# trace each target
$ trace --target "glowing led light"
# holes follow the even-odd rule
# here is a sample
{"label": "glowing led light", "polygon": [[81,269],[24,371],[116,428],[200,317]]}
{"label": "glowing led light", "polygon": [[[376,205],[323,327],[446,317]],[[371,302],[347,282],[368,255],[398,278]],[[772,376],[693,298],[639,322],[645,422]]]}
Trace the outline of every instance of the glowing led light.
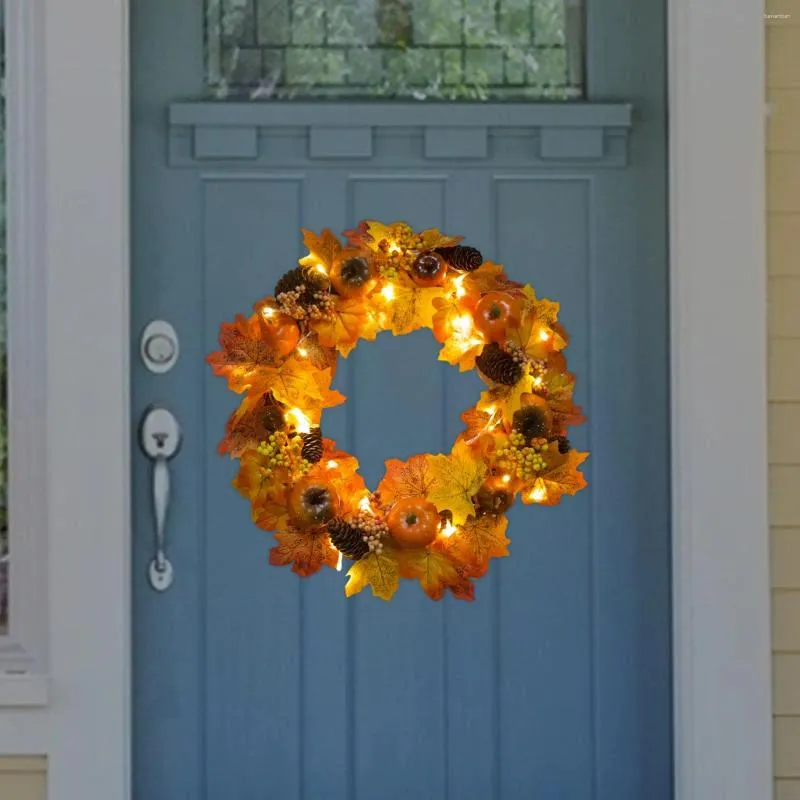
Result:
{"label": "glowing led light", "polygon": [[464,313],[454,318],[451,324],[454,331],[459,338],[466,339],[473,333],[473,321],[471,315],[467,313]]}
{"label": "glowing led light", "polygon": [[546,329],[542,329],[539,333],[539,339],[544,342],[549,340],[552,335],[550,331]]}
{"label": "glowing led light", "polygon": [[445,538],[449,538],[458,531],[455,525],[453,525],[452,521],[447,519],[440,530],[441,536]]}
{"label": "glowing led light", "polygon": [[501,479],[503,484],[509,484],[511,480],[511,476],[508,474],[504,474]]}
{"label": "glowing led light", "polygon": [[532,383],[533,387],[538,388],[542,386],[544,382],[542,377],[541,376],[537,376],[533,378]]}
{"label": "glowing led light", "polygon": [[370,502],[369,496],[365,495],[359,502],[359,509],[363,512],[368,513],[372,513],[372,508]]}
{"label": "glowing led light", "polygon": [[273,307],[269,306],[265,306],[262,310],[262,315],[267,319],[271,318],[275,316],[277,312]]}
{"label": "glowing led light", "polygon": [[533,489],[530,493],[529,498],[536,503],[542,503],[547,497],[547,491],[540,479],[538,479],[535,484]]}
{"label": "glowing led light", "polygon": [[332,470],[337,468],[338,466],[338,462],[334,460],[329,460],[326,465],[328,469]]}
{"label": "glowing led light", "polygon": [[388,301],[392,301],[395,296],[395,290],[394,285],[388,284],[381,289],[381,295]]}
{"label": "glowing led light", "polygon": [[302,346],[298,346],[297,351],[298,355],[302,358],[304,358],[308,356],[308,352],[306,348]]}
{"label": "glowing led light", "polygon": [[343,563],[343,555],[341,551],[339,551],[338,556],[338,558],[336,568],[337,571],[341,572]]}
{"label": "glowing led light", "polygon": [[460,298],[467,294],[467,290],[463,287],[463,283],[466,276],[464,273],[455,279],[453,283],[455,290],[455,297]]}
{"label": "glowing led light", "polygon": [[309,433],[311,429],[311,420],[303,411],[297,408],[293,408],[286,412],[286,415],[294,425],[298,433]]}
{"label": "glowing led light", "polygon": [[401,248],[399,246],[396,242],[390,242],[388,251],[391,255],[395,253],[400,252]]}
{"label": "glowing led light", "polygon": [[317,271],[324,275],[327,275],[327,272],[325,268],[322,264],[316,264],[314,268]]}
{"label": "glowing led light", "polygon": [[494,416],[497,410],[496,406],[494,405],[490,405],[483,409],[490,417]]}

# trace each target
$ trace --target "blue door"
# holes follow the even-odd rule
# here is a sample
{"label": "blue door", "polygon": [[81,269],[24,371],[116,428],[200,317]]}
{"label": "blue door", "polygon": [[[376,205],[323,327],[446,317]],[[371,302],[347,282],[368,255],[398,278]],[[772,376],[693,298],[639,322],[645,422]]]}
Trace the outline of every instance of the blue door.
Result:
{"label": "blue door", "polygon": [[[672,796],[664,27],[664,0],[589,0],[585,12],[575,0],[141,0],[133,4],[133,352],[148,324],[158,319],[173,325],[181,349],[172,369],[152,371],[138,357],[133,368],[134,494],[134,796],[139,800],[665,800]],[[589,423],[574,431],[575,445],[592,453],[584,469],[590,488],[556,508],[524,507],[510,512],[511,557],[497,562],[476,586],[476,602],[431,601],[409,581],[388,605],[366,592],[346,601],[343,575],[330,570],[307,581],[266,563],[271,537],[251,524],[248,505],[230,485],[237,464],[215,454],[226,421],[238,400],[203,362],[216,345],[219,324],[249,310],[303,254],[300,229],[344,231],[366,217],[461,235],[520,281],[562,304],[561,318],[573,337],[567,355]],[[326,434],[359,457],[367,483],[374,488],[386,459],[446,450],[461,426],[458,415],[477,398],[478,380],[436,360],[438,346],[424,330],[401,339],[383,335],[342,361],[335,385],[350,397],[345,407],[326,412]],[[182,430],[182,446],[167,465],[172,480],[164,541],[174,580],[164,592],[152,588],[147,572],[154,555],[153,464],[137,445],[140,420],[153,403],[172,411]],[[149,352],[170,363],[163,338]]]}

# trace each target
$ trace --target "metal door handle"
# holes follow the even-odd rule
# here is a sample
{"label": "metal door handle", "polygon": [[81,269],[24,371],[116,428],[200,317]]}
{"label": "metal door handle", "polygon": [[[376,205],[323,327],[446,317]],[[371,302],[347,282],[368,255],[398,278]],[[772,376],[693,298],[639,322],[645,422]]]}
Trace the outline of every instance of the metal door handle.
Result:
{"label": "metal door handle", "polygon": [[152,497],[155,528],[155,555],[150,564],[148,574],[150,584],[155,591],[163,592],[171,586],[174,576],[173,567],[166,554],[166,537],[165,530],[170,497],[170,475],[168,462],[178,451],[181,441],[181,433],[176,418],[169,410],[159,407],[152,407],[145,413],[140,430],[140,445],[147,456],[153,461],[152,480]]}

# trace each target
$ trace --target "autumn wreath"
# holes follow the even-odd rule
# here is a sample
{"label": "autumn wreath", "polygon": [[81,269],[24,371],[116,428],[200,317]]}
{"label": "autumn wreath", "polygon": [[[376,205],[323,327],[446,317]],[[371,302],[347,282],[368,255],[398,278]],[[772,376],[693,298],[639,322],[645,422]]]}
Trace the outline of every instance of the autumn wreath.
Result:
{"label": "autumn wreath", "polygon": [[[340,570],[343,557],[352,560],[345,591],[348,597],[369,585],[377,596],[389,601],[402,578],[417,579],[430,598],[440,599],[447,588],[458,598],[473,599],[473,581],[486,573],[490,559],[508,555],[505,514],[518,495],[525,504],[554,505],[587,485],[578,467],[588,454],[574,451],[566,437],[567,427],[583,421],[580,408],[573,404],[574,376],[566,370],[567,334],[557,321],[558,304],[536,297],[533,288],[508,280],[501,266],[484,260],[479,251],[433,229],[415,233],[407,224],[366,221],[344,235],[345,245],[327,228],[321,235],[302,231],[308,254],[276,283],[274,294],[256,303],[253,314],[222,325],[219,351],[207,356],[215,374],[226,377],[230,390],[246,395],[229,420],[219,450],[241,461],[234,485],[251,502],[253,522],[278,540],[270,553],[270,564],[287,565],[304,578],[326,566]],[[476,405],[461,415],[466,427],[448,454],[418,454],[406,461],[386,460],[386,474],[373,493],[358,473],[358,459],[322,436],[322,410],[344,402],[346,397],[331,388],[338,356],[347,356],[360,340],[374,340],[382,330],[402,335],[427,327],[443,346],[438,358],[465,370],[477,369],[487,386]]]}

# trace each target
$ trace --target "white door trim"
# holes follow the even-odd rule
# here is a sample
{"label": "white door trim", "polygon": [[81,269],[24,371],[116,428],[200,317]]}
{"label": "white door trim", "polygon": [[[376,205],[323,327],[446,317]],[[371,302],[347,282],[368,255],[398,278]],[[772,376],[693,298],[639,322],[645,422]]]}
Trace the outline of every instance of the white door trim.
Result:
{"label": "white door trim", "polygon": [[[752,800],[771,796],[770,648],[766,468],[766,322],[764,220],[764,83],[763,6],[759,0],[669,0],[673,479],[676,796],[681,800]],[[47,752],[50,760],[49,799],[130,797],[130,667],[129,170],[128,0],[35,0],[45,7],[46,196],[48,451],[46,502],[49,520],[50,668],[53,690],[49,708],[0,712],[0,731],[11,713],[17,734],[0,734],[0,752]]]}

